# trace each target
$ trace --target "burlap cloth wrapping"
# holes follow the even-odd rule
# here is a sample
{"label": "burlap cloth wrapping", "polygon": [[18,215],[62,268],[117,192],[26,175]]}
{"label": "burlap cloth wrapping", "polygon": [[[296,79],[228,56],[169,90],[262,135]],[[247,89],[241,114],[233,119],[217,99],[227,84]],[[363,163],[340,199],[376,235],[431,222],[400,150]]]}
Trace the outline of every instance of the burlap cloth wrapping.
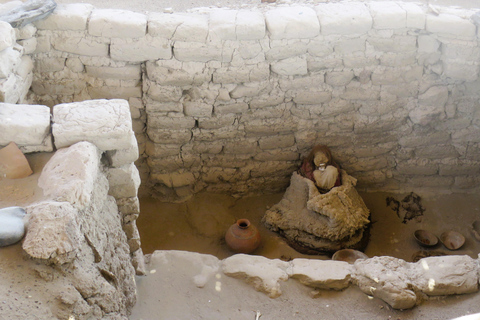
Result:
{"label": "burlap cloth wrapping", "polygon": [[368,241],[369,211],[354,187],[356,183],[356,179],[348,175],[345,171],[341,169],[342,179],[342,185],[332,189],[327,193],[321,194],[312,180],[303,177],[295,171],[292,175],[290,185],[287,189],[281,201],[267,210],[262,220],[267,228],[282,235],[294,249],[300,252],[310,254],[331,253],[344,248],[363,249]]}

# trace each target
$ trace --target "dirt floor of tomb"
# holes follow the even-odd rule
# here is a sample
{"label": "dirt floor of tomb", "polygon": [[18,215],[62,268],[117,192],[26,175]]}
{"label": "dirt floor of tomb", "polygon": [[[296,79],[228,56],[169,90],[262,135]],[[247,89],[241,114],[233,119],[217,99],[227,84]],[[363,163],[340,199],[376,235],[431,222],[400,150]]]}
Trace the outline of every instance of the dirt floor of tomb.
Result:
{"label": "dirt floor of tomb", "polygon": [[[141,198],[141,213],[137,223],[141,237],[144,253],[151,253],[155,250],[183,250],[210,254],[223,259],[233,254],[225,244],[224,235],[229,226],[241,218],[248,218],[259,230],[262,237],[262,244],[253,254],[260,255],[270,258],[288,259],[295,258],[330,259],[327,255],[312,256],[299,253],[287,245],[283,239],[263,226],[261,219],[267,208],[279,202],[283,194],[278,194],[236,199],[226,195],[206,194],[199,194],[185,203],[167,203],[149,198]],[[405,194],[369,193],[360,193],[371,213],[371,236],[365,252],[369,257],[387,255],[410,261],[421,251],[431,251],[440,254],[466,254],[475,259],[480,251],[480,242],[476,240],[472,234],[472,223],[476,220],[480,220],[480,199],[477,195],[445,194],[434,196],[424,196],[419,192],[421,204],[425,210],[421,216],[405,222],[388,203],[387,199],[395,198],[401,200],[405,198]],[[441,243],[429,248],[424,248],[417,243],[413,235],[416,229],[423,229],[431,232],[439,237],[444,231],[454,230],[463,234],[467,241],[459,250],[451,251],[445,248]]]}
{"label": "dirt floor of tomb", "polygon": [[[138,301],[132,312],[130,320],[162,319],[255,319],[256,311],[261,311],[261,320],[276,319],[320,319],[324,320],[353,319],[383,320],[390,319],[451,319],[468,314],[480,313],[480,293],[442,297],[430,297],[414,308],[407,310],[395,310],[381,300],[367,296],[354,285],[343,291],[312,290],[291,279],[281,284],[282,294],[279,298],[271,299],[264,294],[256,291],[244,281],[223,276],[219,277],[203,288],[197,288],[192,280],[195,275],[191,265],[185,262],[177,261],[159,269],[147,264],[147,276],[137,277]],[[147,254],[158,249],[170,249],[192,251],[214,255],[221,259],[232,255],[223,240],[224,230],[238,218],[247,218],[259,228],[263,243],[253,254],[273,258],[288,259],[293,258],[330,259],[330,256],[308,256],[300,254],[291,248],[279,237],[265,228],[260,221],[267,207],[274,205],[282,198],[282,194],[237,199],[224,195],[199,194],[188,202],[180,204],[162,202],[149,198],[141,199],[141,214],[137,221],[142,240],[143,249]],[[476,259],[480,250],[480,244],[471,233],[471,224],[480,217],[480,198],[475,195],[446,194],[428,197],[417,191],[424,209],[421,219],[413,219],[404,223],[394,210],[387,206],[387,198],[392,197],[400,202],[409,194],[360,193],[371,212],[372,225],[370,241],[365,251],[369,257],[387,255],[413,262],[415,253],[424,250],[446,254],[466,254]],[[416,243],[412,233],[418,229],[428,230],[439,236],[444,230],[457,230],[466,237],[466,244],[458,251],[448,251],[441,243],[427,250]],[[217,291],[213,285],[221,284],[222,291]]]}

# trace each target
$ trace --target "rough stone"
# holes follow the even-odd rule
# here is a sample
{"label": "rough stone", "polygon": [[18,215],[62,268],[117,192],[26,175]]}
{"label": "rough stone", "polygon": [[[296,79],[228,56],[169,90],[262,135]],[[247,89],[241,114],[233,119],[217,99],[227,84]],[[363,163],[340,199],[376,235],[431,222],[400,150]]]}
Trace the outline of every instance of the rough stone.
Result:
{"label": "rough stone", "polygon": [[0,132],[2,132],[0,139],[0,146],[4,146],[13,141],[20,147],[25,146],[29,146],[42,145],[45,139],[49,136],[50,126],[50,110],[48,107],[40,105],[31,105],[0,103]]}
{"label": "rough stone", "polygon": [[63,264],[74,260],[80,248],[80,242],[83,237],[77,219],[78,211],[67,202],[42,202],[25,208],[28,214],[28,231],[24,241],[22,247],[29,256],[36,259],[42,259],[47,260],[56,264]]}
{"label": "rough stone", "polygon": [[412,289],[412,282],[409,278],[408,265],[406,261],[392,257],[384,256],[361,260],[357,260],[354,265],[353,282],[365,293],[370,296],[378,297],[388,303],[393,309],[408,309],[415,306],[417,299],[415,292]]}
{"label": "rough stone", "polygon": [[305,259],[295,259],[290,262],[289,276],[292,278],[297,279],[303,284],[312,287],[320,289],[326,289],[341,290],[347,288],[350,284],[351,278],[351,274],[353,270],[352,266],[348,263],[343,261],[329,261]]}
{"label": "rough stone", "polygon": [[22,239],[25,233],[25,224],[23,220],[25,216],[25,210],[20,207],[7,207],[0,209],[0,247],[8,246],[16,243]]}
{"label": "rough stone", "polygon": [[116,168],[111,168],[108,170],[107,177],[110,185],[109,194],[110,195],[116,198],[120,198],[133,197],[137,196],[138,189],[141,183],[139,172],[135,165],[132,163]]}
{"label": "rough stone", "polygon": [[400,29],[406,27],[407,17],[406,11],[403,9],[396,3],[392,1],[381,1],[379,2],[373,2],[369,3],[370,10],[372,14],[373,20],[373,29]]}
{"label": "rough stone", "polygon": [[318,36],[320,32],[320,26],[317,15],[313,9],[307,7],[295,6],[288,7],[280,7],[270,10],[265,13],[266,25],[272,39],[309,39]]}
{"label": "rough stone", "polygon": [[112,58],[118,61],[128,61],[135,62],[152,61],[160,59],[170,59],[172,56],[172,49],[169,41],[165,39],[157,37],[153,37],[147,34],[146,36],[134,40],[128,39],[120,39],[116,38],[112,40],[110,47],[110,54]]}
{"label": "rough stone", "polygon": [[256,11],[248,10],[241,10],[237,13],[236,20],[236,40],[259,40],[264,38],[266,30],[265,19],[262,13]]}
{"label": "rough stone", "polygon": [[320,21],[321,29],[322,35],[338,34],[342,35],[359,34],[367,33],[372,27],[372,18],[368,9],[363,3],[327,3],[329,4],[320,5],[316,7],[317,14]]}
{"label": "rough stone", "polygon": [[123,38],[140,38],[146,35],[147,19],[145,15],[138,13],[124,10],[112,9],[94,9],[90,16],[88,24],[88,33],[91,35],[100,37]]}
{"label": "rough stone", "polygon": [[2,51],[13,46],[15,44],[16,38],[15,30],[12,27],[8,22],[0,21],[0,51]]}
{"label": "rough stone", "polygon": [[427,15],[426,24],[426,29],[428,32],[455,37],[459,39],[473,39],[476,34],[476,26],[471,22],[467,20],[457,16],[449,14],[442,13],[438,15]]}
{"label": "rough stone", "polygon": [[275,298],[281,295],[280,281],[284,281],[288,280],[288,275],[287,270],[289,266],[289,263],[277,259],[271,260],[261,256],[255,256],[243,254],[236,254],[222,261],[222,269],[223,273],[229,276],[245,280],[248,283],[254,286],[257,291],[264,292],[272,298]]}
{"label": "rough stone", "polygon": [[94,8],[91,4],[81,3],[77,3],[75,4],[58,4],[54,12],[46,18],[35,22],[36,27],[41,30],[59,30],[68,31],[66,30],[81,31],[86,30],[87,26],[87,22],[89,17],[91,13]]}
{"label": "rough stone", "polygon": [[89,204],[91,200],[95,182],[99,171],[100,159],[100,152],[94,145],[88,142],[79,142],[68,148],[59,149],[44,167],[38,181],[38,185],[43,189],[45,196],[53,200],[61,202],[68,202],[78,209],[83,209]]}
{"label": "rough stone", "polygon": [[128,102],[124,100],[115,99],[111,100],[91,100],[87,101],[61,104],[54,106],[53,111],[53,123],[52,128],[55,139],[55,144],[57,148],[68,146],[80,141],[89,141],[97,146],[100,150],[120,150],[132,147],[132,135],[134,135],[132,128],[132,122]]}

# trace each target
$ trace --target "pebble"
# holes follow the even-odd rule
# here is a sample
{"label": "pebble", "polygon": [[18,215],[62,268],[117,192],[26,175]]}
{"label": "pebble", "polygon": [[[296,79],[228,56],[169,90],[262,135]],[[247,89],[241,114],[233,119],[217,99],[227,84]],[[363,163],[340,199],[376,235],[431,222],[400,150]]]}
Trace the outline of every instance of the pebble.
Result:
{"label": "pebble", "polygon": [[19,207],[9,207],[0,209],[0,247],[7,246],[11,245],[16,243],[22,239],[25,233],[25,225],[23,219],[26,213],[23,208]]}

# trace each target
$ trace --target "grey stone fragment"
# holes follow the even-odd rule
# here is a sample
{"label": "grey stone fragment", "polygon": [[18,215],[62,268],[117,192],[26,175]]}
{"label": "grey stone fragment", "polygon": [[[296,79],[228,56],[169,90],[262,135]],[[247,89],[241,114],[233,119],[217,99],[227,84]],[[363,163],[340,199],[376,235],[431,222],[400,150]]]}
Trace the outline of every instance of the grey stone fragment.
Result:
{"label": "grey stone fragment", "polygon": [[19,207],[9,207],[0,209],[0,247],[11,245],[16,243],[22,239],[24,235],[25,231],[25,225],[23,221],[23,217],[25,216],[25,212],[23,208]]}
{"label": "grey stone fragment", "polygon": [[4,14],[0,15],[0,20],[8,22],[15,28],[20,28],[34,21],[42,19],[46,17],[52,13],[55,9],[57,5],[54,0],[31,0],[26,2],[18,7]]}

